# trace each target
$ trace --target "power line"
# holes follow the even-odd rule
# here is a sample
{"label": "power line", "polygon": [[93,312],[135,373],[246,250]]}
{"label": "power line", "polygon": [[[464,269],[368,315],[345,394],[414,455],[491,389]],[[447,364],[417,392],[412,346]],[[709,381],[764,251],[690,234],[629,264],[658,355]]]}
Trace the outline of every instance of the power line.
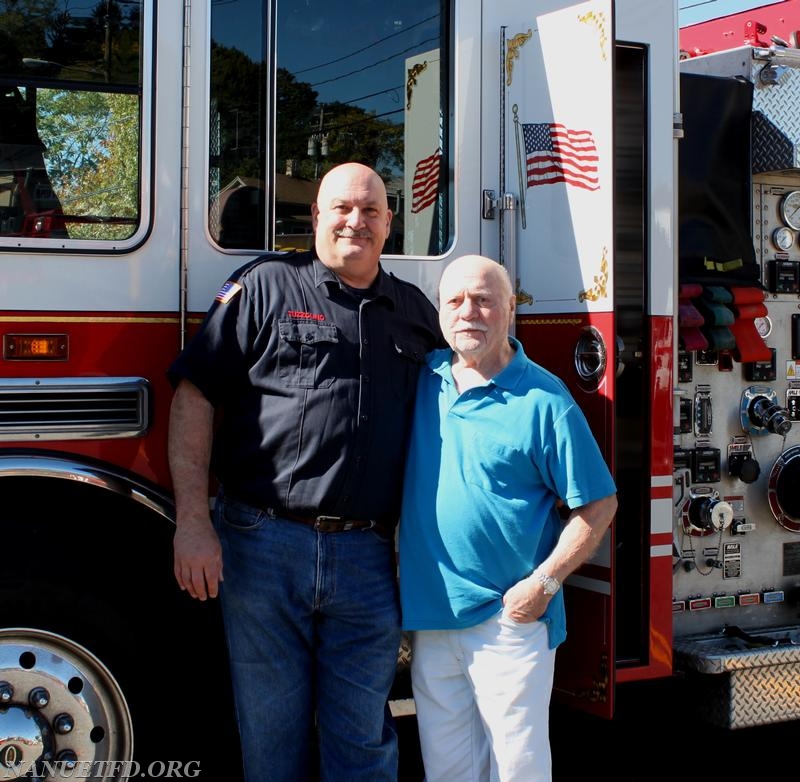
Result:
{"label": "power line", "polygon": [[295,74],[299,74],[331,65],[354,56],[395,37],[402,35],[440,16],[437,14],[422,20],[399,31],[379,39],[372,43],[362,48],[332,60],[315,65],[296,71]]}
{"label": "power line", "polygon": [[358,103],[360,101],[388,93],[400,91],[403,89],[403,85],[401,84],[396,86],[388,88],[352,99],[346,100],[338,100],[335,102],[347,105]]}
{"label": "power line", "polygon": [[439,41],[439,37],[437,36],[422,41],[393,54],[381,60],[378,60],[370,64],[349,72],[318,82],[310,84],[314,87],[320,86],[332,82],[337,81],[343,78],[363,72],[383,63],[391,61],[395,59],[400,55],[416,50],[423,44]]}

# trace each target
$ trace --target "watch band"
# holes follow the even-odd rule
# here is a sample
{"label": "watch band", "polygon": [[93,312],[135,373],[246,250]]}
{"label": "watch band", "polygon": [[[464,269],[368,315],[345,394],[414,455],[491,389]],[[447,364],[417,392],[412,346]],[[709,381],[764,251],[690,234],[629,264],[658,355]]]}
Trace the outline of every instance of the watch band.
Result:
{"label": "watch band", "polygon": [[542,586],[545,594],[549,596],[555,595],[560,589],[561,585],[559,581],[556,577],[537,571],[536,574],[537,579]]}

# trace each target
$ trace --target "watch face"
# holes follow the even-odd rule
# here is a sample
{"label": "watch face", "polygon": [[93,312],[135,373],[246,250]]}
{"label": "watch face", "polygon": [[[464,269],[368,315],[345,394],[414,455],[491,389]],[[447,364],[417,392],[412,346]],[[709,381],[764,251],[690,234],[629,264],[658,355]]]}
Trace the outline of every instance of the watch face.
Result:
{"label": "watch face", "polygon": [[551,576],[543,575],[543,574],[539,576],[539,580],[542,585],[544,593],[551,596],[557,593],[560,587],[558,580]]}

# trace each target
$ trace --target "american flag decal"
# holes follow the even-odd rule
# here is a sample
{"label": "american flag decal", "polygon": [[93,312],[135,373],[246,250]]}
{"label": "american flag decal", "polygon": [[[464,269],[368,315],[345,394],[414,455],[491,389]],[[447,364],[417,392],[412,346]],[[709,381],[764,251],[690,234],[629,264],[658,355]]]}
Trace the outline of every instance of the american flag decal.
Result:
{"label": "american flag decal", "polygon": [[229,303],[242,289],[242,286],[238,283],[229,279],[222,286],[215,297],[215,301],[225,304]]}
{"label": "american flag decal", "polygon": [[434,154],[419,161],[416,166],[412,186],[412,200],[411,213],[415,214],[422,211],[435,202],[439,189],[439,179],[441,155],[441,151],[437,150]]}
{"label": "american flag decal", "polygon": [[594,140],[591,132],[587,130],[572,130],[559,123],[522,124],[525,149],[527,177],[527,187],[560,182],[593,191],[599,189],[598,171],[597,166],[599,160]]}

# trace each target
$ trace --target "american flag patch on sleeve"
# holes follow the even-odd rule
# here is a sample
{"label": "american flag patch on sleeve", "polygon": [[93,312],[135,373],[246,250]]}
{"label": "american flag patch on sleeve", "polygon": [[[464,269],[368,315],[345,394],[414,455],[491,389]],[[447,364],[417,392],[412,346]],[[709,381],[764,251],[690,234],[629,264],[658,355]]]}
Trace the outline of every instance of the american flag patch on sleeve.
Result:
{"label": "american flag patch on sleeve", "polygon": [[215,301],[225,304],[228,303],[241,291],[242,287],[239,283],[229,280],[224,283],[215,297]]}

